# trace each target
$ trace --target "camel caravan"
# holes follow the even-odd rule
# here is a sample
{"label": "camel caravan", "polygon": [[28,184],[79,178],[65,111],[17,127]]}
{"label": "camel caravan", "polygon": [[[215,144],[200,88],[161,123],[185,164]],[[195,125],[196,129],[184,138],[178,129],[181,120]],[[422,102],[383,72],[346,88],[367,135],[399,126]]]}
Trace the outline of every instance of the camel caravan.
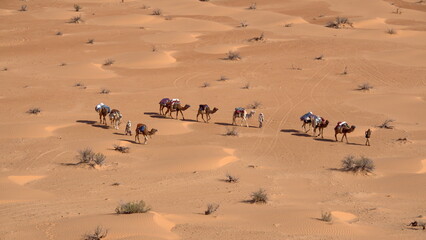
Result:
{"label": "camel caravan", "polygon": [[[303,131],[307,134],[312,128],[312,136],[324,138],[324,130],[329,125],[330,121],[311,112],[308,112],[300,117]],[[181,104],[180,100],[176,98],[163,98],[159,103],[159,115],[165,117],[170,116],[173,120],[172,112],[176,112],[176,120],[181,112],[182,120],[185,120],[183,112],[191,107],[187,104],[185,105]],[[100,103],[94,108],[99,115],[99,123],[107,126],[106,117],[108,114],[112,127],[118,130],[122,120],[123,116],[119,110],[111,108],[103,103]],[[238,107],[234,109],[232,119],[232,125],[237,125],[237,118],[241,118],[240,127],[245,123],[246,127],[249,127],[248,121],[255,115],[256,111],[252,109],[249,113],[244,107]],[[144,144],[147,144],[148,138],[151,138],[158,130],[154,128],[148,131],[148,127],[144,124],[138,123],[135,130],[135,143],[141,143],[139,137],[142,134],[144,138]],[[335,136],[335,141],[338,141],[337,136],[338,134],[342,134],[341,143],[345,137],[347,144],[348,142],[347,134],[353,132],[357,128],[353,125],[351,126],[346,122],[338,122],[334,128]],[[217,107],[211,108],[206,104],[200,104],[196,116],[196,120],[198,123],[200,114],[204,123],[209,123],[211,116],[219,110]],[[132,124],[130,120],[126,122],[125,135],[129,135],[132,136]],[[371,131],[369,128],[365,133],[366,141],[365,145],[370,146],[369,138],[371,137]],[[262,128],[264,120],[264,116],[261,112],[258,118],[259,124],[258,128]]]}

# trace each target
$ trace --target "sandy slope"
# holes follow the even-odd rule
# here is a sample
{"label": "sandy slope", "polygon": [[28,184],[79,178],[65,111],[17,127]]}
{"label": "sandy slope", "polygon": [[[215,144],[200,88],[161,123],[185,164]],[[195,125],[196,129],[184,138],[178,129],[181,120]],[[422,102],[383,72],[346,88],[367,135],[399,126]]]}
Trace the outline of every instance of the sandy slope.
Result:
{"label": "sandy slope", "polygon": [[[240,0],[181,1],[159,0],[83,0],[78,2],[83,8],[79,14],[73,11],[74,1],[0,1],[0,112],[3,117],[0,124],[0,239],[77,239],[101,225],[109,231],[107,239],[366,239],[424,239],[425,232],[407,227],[409,221],[424,220],[426,195],[422,187],[426,181],[426,54],[426,4],[411,0],[323,0],[258,0],[255,10],[249,10],[250,1]],[[99,101],[121,110],[124,122],[143,123],[159,131],[146,145],[135,144],[134,138],[123,134],[124,123],[118,130],[100,125],[94,107]],[[254,118],[249,120],[250,128],[238,127],[239,137],[223,136],[230,127],[234,107],[245,107],[255,101],[263,103]],[[371,157],[377,168],[368,176],[339,171],[341,160],[348,155]],[[158,101],[164,97],[179,98],[191,107],[184,112],[186,121],[158,117]],[[299,117],[309,111],[331,120],[321,140],[301,131]],[[75,164],[78,151],[88,147],[107,156],[106,164],[95,169]],[[114,215],[118,203],[143,199],[154,209],[146,214]],[[356,126],[356,130],[348,135],[349,144],[334,141],[333,127],[340,120]],[[219,108],[209,124],[194,122],[199,103]],[[323,26],[338,16],[349,17],[355,28],[331,29]],[[268,204],[249,204],[250,194],[260,188],[266,189],[269,197]],[[220,203],[219,210],[208,217],[203,214],[208,203]],[[239,51],[242,59],[238,61],[223,60],[230,49]],[[364,146],[364,130],[372,129],[371,147]],[[386,119],[393,119],[394,130],[376,127]],[[130,147],[130,153],[124,154],[112,150],[114,144]],[[257,129],[257,116],[262,111],[266,117],[264,128]],[[320,221],[321,212],[332,212],[332,223]],[[225,182],[226,173],[236,176],[241,180],[234,184]],[[355,90],[362,83],[369,83],[374,88],[366,92]],[[43,111],[37,115],[26,114],[27,110],[36,106]],[[80,15],[84,21],[78,24],[69,23],[69,18]],[[263,33],[266,41],[249,41]],[[159,17],[151,14],[157,7],[163,12]],[[104,66],[106,59],[114,59],[113,65]],[[103,89],[111,89],[111,94],[98,94]],[[29,11],[17,11],[25,3]],[[395,29],[397,34],[386,34],[387,29]],[[218,81],[222,76],[228,77],[227,81]],[[323,60],[313,60],[322,54]],[[402,14],[394,13],[398,7]]]}

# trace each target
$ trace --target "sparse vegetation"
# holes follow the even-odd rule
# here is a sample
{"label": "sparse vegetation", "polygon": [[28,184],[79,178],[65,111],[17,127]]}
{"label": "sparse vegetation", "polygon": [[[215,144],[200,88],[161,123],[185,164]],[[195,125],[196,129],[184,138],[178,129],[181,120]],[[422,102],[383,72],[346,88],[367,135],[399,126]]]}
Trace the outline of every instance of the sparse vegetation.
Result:
{"label": "sparse vegetation", "polygon": [[58,66],[66,66],[67,64],[63,62],[64,63],[62,63]]}
{"label": "sparse vegetation", "polygon": [[251,87],[250,83],[246,83],[242,88],[243,89],[250,89]]}
{"label": "sparse vegetation", "polygon": [[97,165],[102,166],[104,164],[106,157],[104,154],[100,153],[96,153],[94,156],[93,162]]}
{"label": "sparse vegetation", "polygon": [[390,29],[387,29],[386,33],[390,34],[391,35],[397,34],[397,31],[392,28],[388,28]]}
{"label": "sparse vegetation", "polygon": [[115,210],[116,213],[119,214],[126,214],[141,213],[145,213],[151,210],[152,209],[148,206],[146,204],[143,200],[139,200],[141,201],[129,202],[120,204]]}
{"label": "sparse vegetation", "polygon": [[59,31],[55,34],[58,36],[62,36],[64,34],[60,31]]}
{"label": "sparse vegetation", "polygon": [[209,215],[216,211],[217,211],[218,207],[219,209],[219,204],[213,203],[211,203],[207,205],[207,209],[204,213],[206,214],[204,215]]}
{"label": "sparse vegetation", "polygon": [[202,85],[203,88],[209,87],[210,85],[210,83],[206,82],[205,81]]}
{"label": "sparse vegetation", "polygon": [[102,239],[106,237],[108,233],[108,230],[104,230],[102,226],[97,226],[94,232],[90,234],[85,234],[83,237],[84,240],[98,240]]}
{"label": "sparse vegetation", "polygon": [[245,21],[241,21],[239,27],[244,28],[248,26],[247,22]]}
{"label": "sparse vegetation", "polygon": [[366,83],[359,85],[357,90],[364,91],[368,91],[372,89],[373,89],[373,85],[372,87],[369,83]]}
{"label": "sparse vegetation", "polygon": [[114,183],[110,185],[112,186],[118,186],[122,185],[118,182],[114,182]]}
{"label": "sparse vegetation", "polygon": [[223,75],[222,74],[218,80],[219,81],[224,81],[229,80],[229,78]]}
{"label": "sparse vegetation", "polygon": [[232,128],[226,128],[225,136],[239,136],[239,134],[236,128],[234,127]]}
{"label": "sparse vegetation", "polygon": [[257,8],[256,3],[252,3],[248,8],[250,10],[255,10]]}
{"label": "sparse vegetation", "polygon": [[158,50],[156,46],[154,44],[151,49],[152,52],[156,52]]}
{"label": "sparse vegetation", "polygon": [[320,221],[321,219],[321,221],[330,222],[332,221],[332,216],[331,212],[322,212],[321,215]]}
{"label": "sparse vegetation", "polygon": [[7,67],[3,67],[2,71],[8,71],[8,68]]}
{"label": "sparse vegetation", "polygon": [[323,60],[324,59],[324,55],[322,54],[314,58],[316,60]]}
{"label": "sparse vegetation", "polygon": [[27,11],[28,9],[27,5],[21,5],[20,9],[18,10],[21,11]]}
{"label": "sparse vegetation", "polygon": [[374,162],[370,159],[366,157],[362,157],[358,159],[355,159],[355,157],[351,155],[345,157],[342,161],[342,166],[341,170],[349,172],[350,171],[356,173],[360,172],[363,173],[372,173],[375,168]]}
{"label": "sparse vegetation", "polygon": [[295,67],[292,63],[291,69],[294,70],[301,70],[303,69],[299,67]]}
{"label": "sparse vegetation", "polygon": [[86,89],[86,87],[83,83],[79,82],[75,84],[74,83],[74,87],[77,87],[81,88]]}
{"label": "sparse vegetation", "polygon": [[80,5],[76,4],[74,4],[74,8],[76,12],[79,12],[82,8]]}
{"label": "sparse vegetation", "polygon": [[254,101],[254,102],[247,105],[247,108],[252,109],[258,109],[262,104],[262,103],[258,101]]}
{"label": "sparse vegetation", "polygon": [[106,59],[103,64],[104,66],[108,66],[112,65],[115,61],[114,59]]}
{"label": "sparse vegetation", "polygon": [[264,33],[263,32],[259,35],[261,36],[251,38],[251,39],[248,40],[250,41],[263,41],[264,39]]}
{"label": "sparse vegetation", "polygon": [[349,21],[349,19],[345,17],[337,17],[334,21],[326,23],[326,27],[340,29],[342,28],[353,27],[353,23]]}
{"label": "sparse vegetation", "polygon": [[69,21],[69,23],[77,23],[75,24],[83,22],[83,20],[81,16],[76,16],[72,17]]}
{"label": "sparse vegetation", "polygon": [[226,59],[229,60],[240,60],[242,59],[239,52],[237,51],[230,50],[228,53],[228,54]]}
{"label": "sparse vegetation", "polygon": [[292,27],[293,25],[293,23],[288,23],[283,26],[285,27]]}
{"label": "sparse vegetation", "polygon": [[239,178],[235,176],[228,174],[226,174],[226,178],[225,181],[231,183],[237,183],[239,180]]}
{"label": "sparse vegetation", "polygon": [[343,70],[342,75],[347,75],[348,73],[347,65],[346,67],[345,65],[344,72]]}
{"label": "sparse vegetation", "polygon": [[263,189],[261,188],[257,191],[252,193],[251,195],[252,199],[249,201],[252,203],[267,203],[268,199],[268,197],[266,191]]}
{"label": "sparse vegetation", "polygon": [[116,145],[114,145],[114,150],[117,151],[118,151],[122,153],[129,153],[130,148],[128,147]]}
{"label": "sparse vegetation", "polygon": [[172,16],[165,16],[164,19],[167,20],[172,20],[173,19]]}
{"label": "sparse vegetation", "polygon": [[28,110],[27,113],[30,114],[36,114],[36,115],[40,113],[41,111],[41,109],[39,108],[32,108]]}
{"label": "sparse vegetation", "polygon": [[85,164],[89,165],[93,167],[97,166],[101,166],[105,163],[106,157],[104,154],[100,153],[94,153],[91,148],[87,148],[82,150],[81,150],[78,152],[77,159],[80,161],[76,164]]}
{"label": "sparse vegetation", "polygon": [[110,90],[108,89],[103,89],[98,93],[103,94],[109,94],[110,92]]}
{"label": "sparse vegetation", "polygon": [[390,124],[395,121],[391,119],[386,119],[383,123],[378,126],[380,128],[388,129],[392,129],[395,127],[390,125]]}
{"label": "sparse vegetation", "polygon": [[392,13],[397,14],[402,14],[402,12],[400,8],[396,8]]}
{"label": "sparse vegetation", "polygon": [[152,15],[161,15],[162,13],[161,9],[157,9],[159,8],[155,9],[152,11]]}
{"label": "sparse vegetation", "polygon": [[92,39],[87,39],[89,40],[85,43],[90,44],[94,44],[94,41],[96,40]]}

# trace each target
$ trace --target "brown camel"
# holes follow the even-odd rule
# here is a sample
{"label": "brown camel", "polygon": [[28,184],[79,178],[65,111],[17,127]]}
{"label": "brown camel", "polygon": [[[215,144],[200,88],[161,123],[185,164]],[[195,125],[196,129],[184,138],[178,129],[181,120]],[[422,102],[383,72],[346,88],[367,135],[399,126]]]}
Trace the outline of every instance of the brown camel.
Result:
{"label": "brown camel", "polygon": [[346,138],[346,142],[348,143],[347,134],[353,132],[355,130],[356,126],[352,125],[350,128],[349,125],[345,122],[339,122],[334,129],[335,131],[335,138],[337,142],[337,134],[343,134],[341,141],[343,141],[343,138]]}
{"label": "brown camel", "polygon": [[236,125],[236,118],[242,118],[240,126],[242,126],[243,122],[247,123],[246,124],[246,127],[249,127],[247,120],[251,118],[255,113],[254,109],[253,111],[252,109],[250,113],[248,113],[244,108],[238,107],[240,108],[235,108],[235,110],[233,114],[233,120],[232,125]]}
{"label": "brown camel", "polygon": [[99,115],[100,123],[103,124],[107,125],[106,116],[108,115],[109,111],[109,109],[104,107],[103,107],[98,111]]}
{"label": "brown camel", "polygon": [[111,123],[111,124],[115,129],[119,129],[119,125],[121,124],[122,115],[119,110],[115,109],[112,109],[110,113],[109,112],[109,116]]}
{"label": "brown camel", "polygon": [[312,116],[312,120],[313,136],[317,135],[316,134],[316,130],[318,129],[318,133],[317,137],[321,135],[321,138],[323,138],[323,130],[328,126],[329,122],[329,121],[324,119],[324,118],[317,116]]}
{"label": "brown camel", "polygon": [[168,115],[166,114],[170,112],[170,117],[173,118],[172,116],[172,112],[176,112],[176,119],[178,119],[179,112],[181,113],[183,121],[184,120],[185,120],[183,112],[184,111],[186,110],[191,106],[187,104],[186,105],[182,107],[183,106],[179,103],[174,103],[176,104],[171,104],[166,106],[167,110],[164,115]]}
{"label": "brown camel", "polygon": [[[210,119],[211,119],[210,114],[213,114],[219,110],[218,108],[214,107],[212,111],[209,106],[205,104],[201,104],[203,105],[199,105],[198,113],[197,114],[196,119],[198,123],[198,116],[200,115],[204,122],[208,123]],[[206,117],[207,120],[204,119],[204,115],[205,113]]]}
{"label": "brown camel", "polygon": [[165,115],[164,111],[164,107],[165,109],[169,103],[170,104],[171,103],[171,99],[167,98],[163,98],[159,103],[160,107],[159,110],[159,114],[161,115]]}
{"label": "brown camel", "polygon": [[151,138],[151,136],[155,134],[158,130],[153,128],[149,131],[148,130],[147,126],[144,124],[139,123],[136,128],[135,131],[136,132],[135,137],[135,143],[137,139],[140,144],[139,134],[140,135],[141,133],[144,137],[144,144],[147,144],[148,136]]}

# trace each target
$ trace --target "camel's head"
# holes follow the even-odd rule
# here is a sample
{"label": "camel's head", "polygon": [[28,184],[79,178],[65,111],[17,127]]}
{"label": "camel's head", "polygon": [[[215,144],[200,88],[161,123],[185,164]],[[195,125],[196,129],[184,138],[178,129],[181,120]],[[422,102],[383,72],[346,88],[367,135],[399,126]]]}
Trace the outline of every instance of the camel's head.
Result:
{"label": "camel's head", "polygon": [[250,113],[251,114],[255,114],[256,111],[255,110],[251,110]]}
{"label": "camel's head", "polygon": [[151,128],[150,135],[154,135],[158,130],[153,128],[152,130]]}
{"label": "camel's head", "polygon": [[325,126],[328,126],[329,122],[329,120],[326,120],[325,122]]}

